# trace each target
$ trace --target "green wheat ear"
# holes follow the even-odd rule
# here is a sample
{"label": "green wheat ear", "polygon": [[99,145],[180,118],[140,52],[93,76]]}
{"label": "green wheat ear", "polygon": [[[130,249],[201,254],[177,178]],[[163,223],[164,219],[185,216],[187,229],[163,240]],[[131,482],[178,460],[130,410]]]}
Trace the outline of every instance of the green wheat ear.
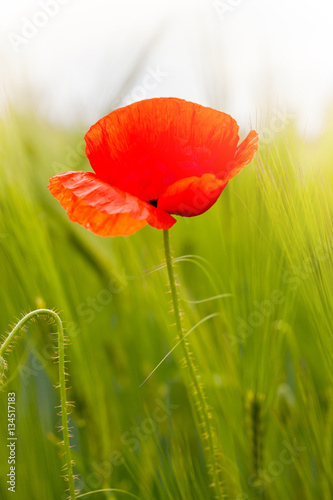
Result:
{"label": "green wheat ear", "polygon": [[25,326],[28,321],[35,319],[40,315],[47,316],[55,322],[57,326],[58,344],[59,383],[61,406],[62,427],[63,439],[63,444],[65,459],[65,466],[67,470],[67,475],[66,480],[68,480],[70,500],[75,500],[76,496],[75,489],[73,469],[73,464],[71,456],[68,421],[68,403],[66,397],[66,382],[65,359],[65,345],[63,324],[59,316],[55,311],[47,309],[38,309],[27,314],[16,324],[3,343],[0,347],[0,386],[2,385],[7,368],[7,364],[3,356],[10,348],[17,335]]}
{"label": "green wheat ear", "polygon": [[259,470],[261,469],[263,461],[263,448],[264,426],[265,422],[264,415],[265,395],[261,393],[255,393],[252,391],[248,391],[246,395],[245,406],[245,419],[250,445],[250,455],[251,469],[256,478],[255,482],[258,489],[260,488],[262,480],[259,476]]}

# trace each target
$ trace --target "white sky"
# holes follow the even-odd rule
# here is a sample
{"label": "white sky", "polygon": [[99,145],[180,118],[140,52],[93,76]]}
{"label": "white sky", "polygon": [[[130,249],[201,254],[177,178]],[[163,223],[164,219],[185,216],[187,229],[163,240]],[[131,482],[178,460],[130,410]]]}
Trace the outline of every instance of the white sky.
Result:
{"label": "white sky", "polygon": [[0,104],[3,109],[9,98],[19,107],[25,99],[33,97],[35,101],[34,109],[52,121],[70,125],[78,122],[87,127],[112,109],[136,100],[158,96],[176,96],[214,107],[232,114],[244,128],[253,125],[270,127],[273,122],[267,120],[267,110],[279,116],[274,123],[281,127],[294,115],[301,133],[311,137],[319,133],[324,123],[326,112],[333,102],[333,0],[160,0],[1,0],[0,11]]}

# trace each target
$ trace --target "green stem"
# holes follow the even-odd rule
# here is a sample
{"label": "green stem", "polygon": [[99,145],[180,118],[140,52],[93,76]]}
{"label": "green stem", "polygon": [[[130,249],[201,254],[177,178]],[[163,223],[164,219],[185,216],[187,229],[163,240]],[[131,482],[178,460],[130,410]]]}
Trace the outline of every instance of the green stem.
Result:
{"label": "green stem", "polygon": [[10,333],[0,348],[0,359],[4,355],[10,345],[21,328],[31,319],[41,315],[46,315],[53,318],[57,324],[58,338],[59,375],[60,396],[61,404],[62,427],[65,457],[67,468],[67,473],[69,486],[70,500],[76,500],[73,470],[71,455],[69,434],[67,405],[66,392],[65,356],[64,333],[62,322],[59,316],[54,311],[46,309],[39,309],[26,314],[16,325]]}
{"label": "green stem", "polygon": [[211,463],[214,490],[218,499],[224,499],[222,487],[219,477],[218,467],[216,457],[214,442],[214,433],[210,419],[211,417],[202,385],[199,380],[194,362],[191,356],[188,340],[184,338],[184,333],[182,327],[178,293],[174,273],[170,247],[169,230],[164,230],[163,232],[165,255],[173,304],[174,313],[178,337],[181,342],[186,362],[194,389],[194,406],[198,415],[198,419],[204,430],[203,436],[208,442],[208,452]]}

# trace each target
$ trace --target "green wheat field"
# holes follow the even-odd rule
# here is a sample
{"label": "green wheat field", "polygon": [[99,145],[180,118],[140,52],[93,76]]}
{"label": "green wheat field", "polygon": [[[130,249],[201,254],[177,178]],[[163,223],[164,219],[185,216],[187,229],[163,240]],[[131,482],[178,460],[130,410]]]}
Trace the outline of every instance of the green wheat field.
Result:
{"label": "green wheat field", "polygon": [[[179,217],[170,234],[178,282],[185,332],[201,322],[188,336],[201,382],[204,386],[217,438],[221,482],[226,500],[308,500],[333,498],[333,263],[332,122],[318,141],[305,142],[291,123],[277,135],[260,143],[256,159],[231,181],[214,207],[203,215],[189,219]],[[0,331],[4,336],[24,313],[45,307],[57,310],[64,322],[68,342],[66,348],[72,453],[78,493],[92,500],[114,500],[132,498],[143,500],[208,500],[214,498],[191,394],[192,390],[183,361],[182,349],[178,346],[140,388],[143,381],[177,342],[164,261],[162,232],[147,226],[129,238],[100,238],[68,220],[65,212],[47,190],[49,177],[68,170],[91,170],[84,154],[83,131],[56,128],[30,115],[9,114],[1,121],[0,168]],[[42,318],[29,324],[6,357],[7,365],[0,395],[0,500],[65,500],[68,496],[63,457],[55,325]],[[16,492],[8,491],[9,458],[7,400],[12,391],[16,396]]]}

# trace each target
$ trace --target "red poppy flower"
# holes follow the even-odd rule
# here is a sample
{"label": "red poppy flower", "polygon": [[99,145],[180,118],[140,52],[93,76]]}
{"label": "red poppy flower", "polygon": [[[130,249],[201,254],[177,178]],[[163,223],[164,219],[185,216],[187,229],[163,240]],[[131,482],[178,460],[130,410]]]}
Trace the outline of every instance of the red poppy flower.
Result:
{"label": "red poppy flower", "polygon": [[92,126],[86,135],[86,154],[95,173],[80,171],[69,172],[52,177],[48,188],[65,209],[71,221],[77,222],[98,235],[105,236],[130,235],[148,223],[158,229],[168,229],[177,221],[170,214],[192,217],[203,213],[215,203],[230,179],[252,160],[258,146],[258,134],[253,130],[238,147],[238,126],[235,120],[226,114],[197,104],[174,98],[156,98],[135,103],[126,107],[115,110]]}

